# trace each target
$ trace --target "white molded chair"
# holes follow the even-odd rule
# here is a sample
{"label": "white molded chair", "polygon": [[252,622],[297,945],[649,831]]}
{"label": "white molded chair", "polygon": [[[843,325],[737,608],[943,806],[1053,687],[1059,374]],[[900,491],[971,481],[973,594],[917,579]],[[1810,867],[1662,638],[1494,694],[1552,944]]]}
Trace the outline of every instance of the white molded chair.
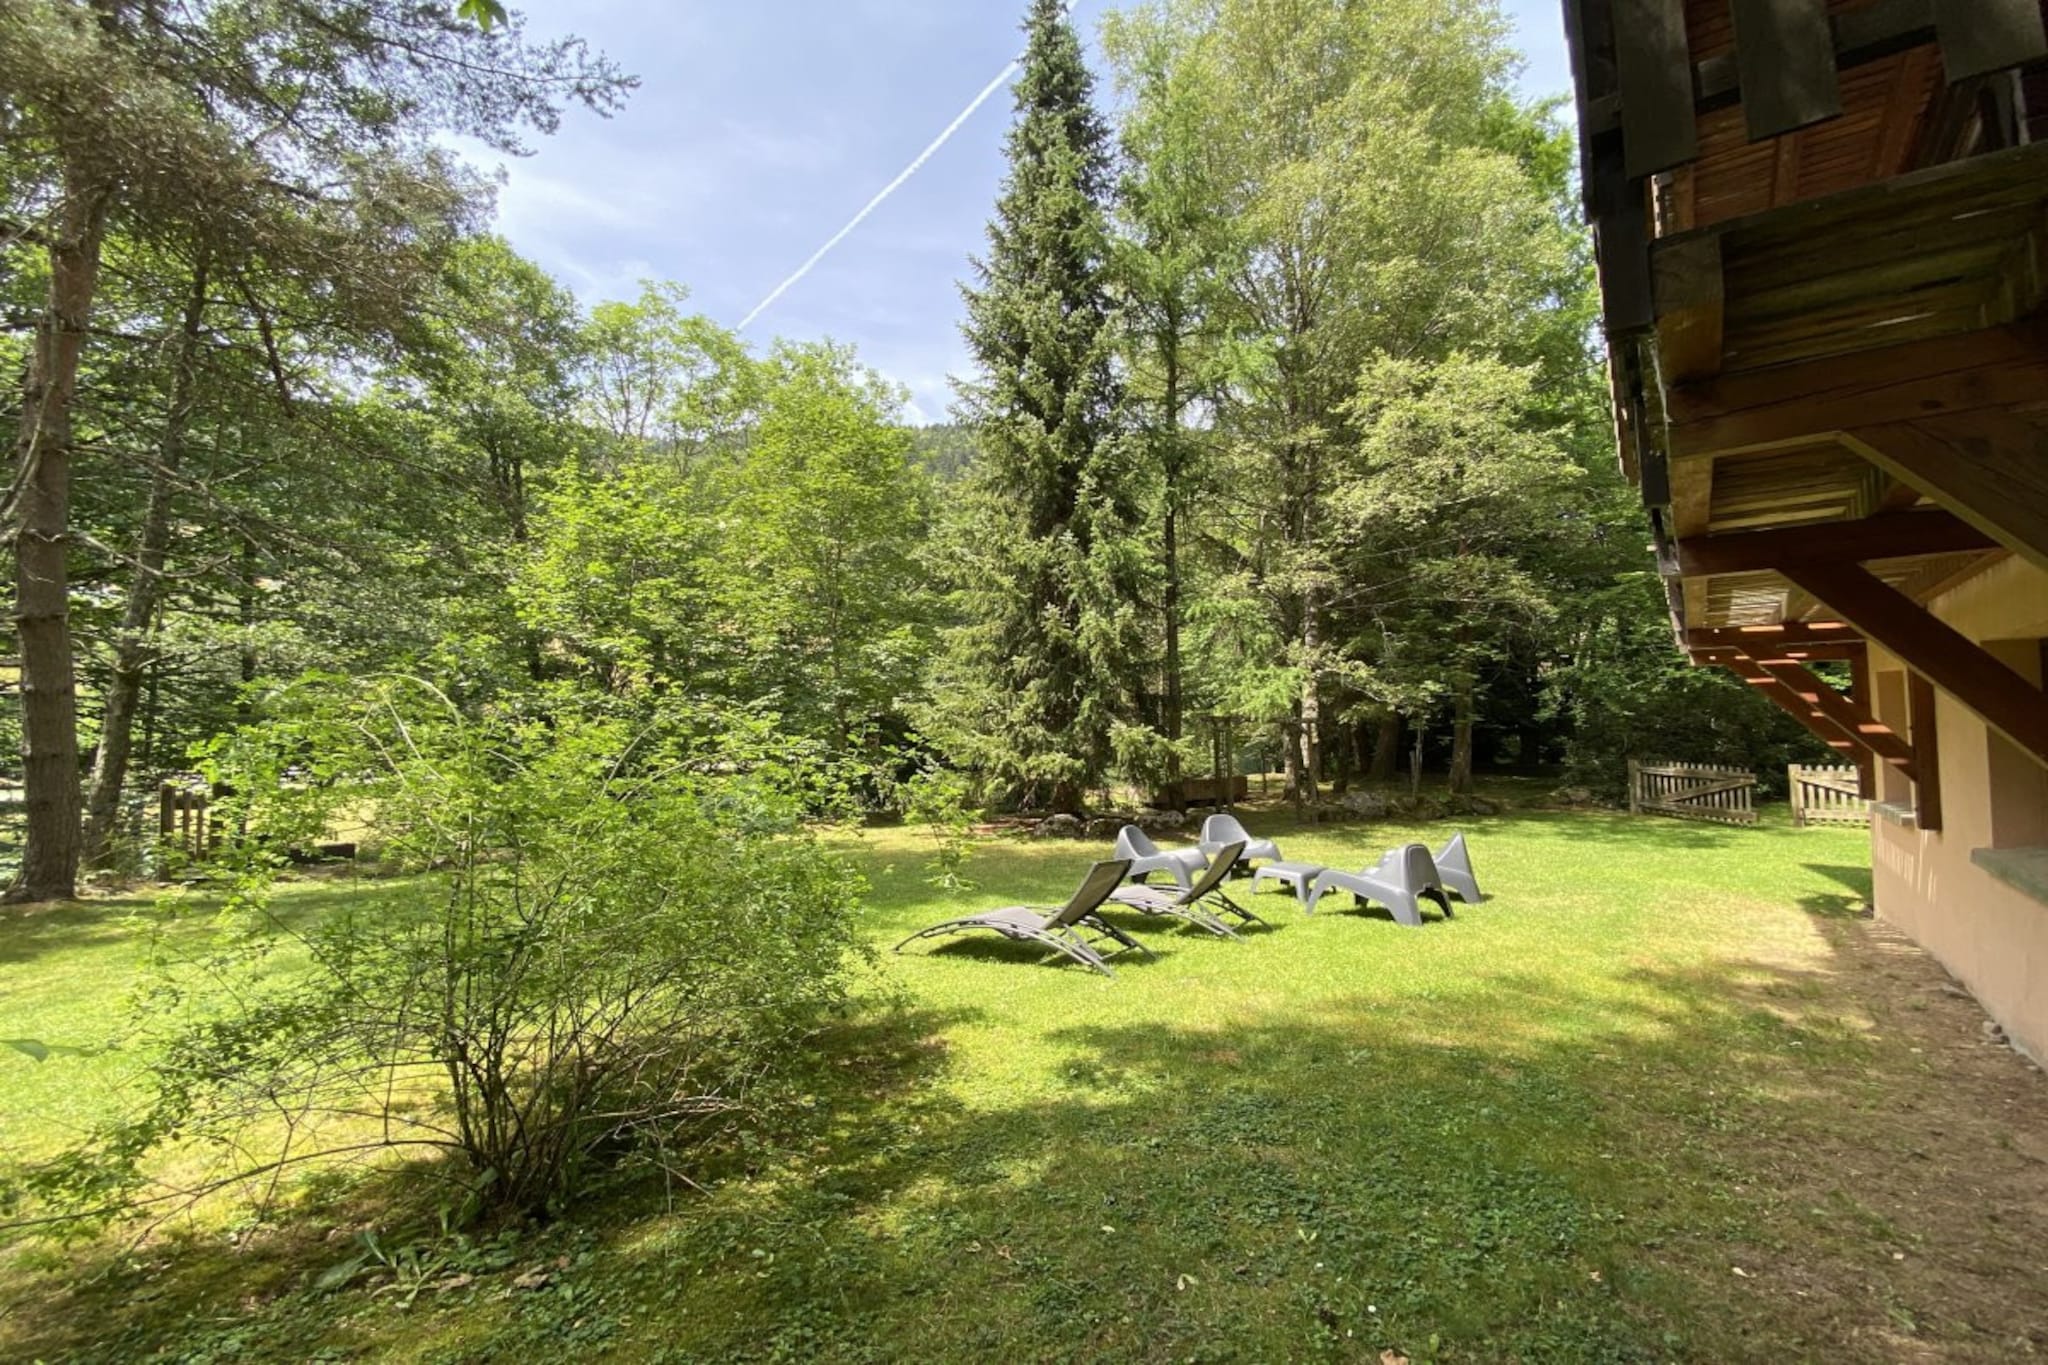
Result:
{"label": "white molded chair", "polygon": [[1114,857],[1130,861],[1129,880],[1141,882],[1153,871],[1168,872],[1183,890],[1191,889],[1195,875],[1207,868],[1209,859],[1199,847],[1162,851],[1138,825],[1126,823],[1117,835]]}
{"label": "white molded chair", "polygon": [[1206,818],[1201,829],[1199,846],[1204,854],[1213,857],[1228,844],[1239,843],[1244,845],[1240,860],[1247,864],[1256,858],[1277,862],[1282,860],[1282,856],[1274,840],[1253,838],[1238,819],[1233,814],[1217,813]]}
{"label": "white molded chair", "polygon": [[1434,902],[1448,919],[1453,913],[1429,850],[1424,844],[1412,843],[1388,852],[1375,867],[1356,874],[1327,868],[1315,878],[1306,906],[1311,915],[1324,894],[1337,890],[1348,891],[1361,902],[1372,901],[1388,907],[1397,922],[1414,928],[1423,925],[1419,902],[1426,899]]}

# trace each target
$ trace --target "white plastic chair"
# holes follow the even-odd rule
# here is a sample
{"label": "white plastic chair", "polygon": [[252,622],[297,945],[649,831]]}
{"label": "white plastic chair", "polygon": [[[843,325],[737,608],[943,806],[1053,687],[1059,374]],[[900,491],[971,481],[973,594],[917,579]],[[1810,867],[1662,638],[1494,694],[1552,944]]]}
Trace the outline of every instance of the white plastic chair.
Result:
{"label": "white plastic chair", "polygon": [[1130,861],[1129,880],[1141,882],[1153,871],[1168,872],[1183,890],[1191,888],[1195,876],[1208,866],[1207,856],[1199,847],[1162,851],[1138,825],[1125,824],[1116,838],[1114,857]]}
{"label": "white plastic chair", "polygon": [[1229,813],[1216,813],[1206,818],[1201,829],[1199,847],[1204,854],[1213,857],[1223,848],[1234,843],[1241,843],[1245,846],[1239,860],[1247,864],[1258,858],[1276,862],[1282,860],[1282,856],[1274,840],[1253,838],[1237,818]]}
{"label": "white plastic chair", "polygon": [[1423,925],[1420,903],[1424,899],[1434,902],[1448,919],[1453,913],[1428,847],[1413,842],[1388,852],[1375,867],[1356,874],[1328,868],[1316,877],[1307,902],[1308,913],[1313,914],[1323,894],[1336,890],[1348,891],[1361,902],[1372,901],[1388,907],[1397,922],[1414,928]]}
{"label": "white plastic chair", "polygon": [[1475,904],[1484,899],[1476,879],[1464,835],[1460,832],[1454,834],[1447,844],[1432,856],[1442,888],[1469,904]]}

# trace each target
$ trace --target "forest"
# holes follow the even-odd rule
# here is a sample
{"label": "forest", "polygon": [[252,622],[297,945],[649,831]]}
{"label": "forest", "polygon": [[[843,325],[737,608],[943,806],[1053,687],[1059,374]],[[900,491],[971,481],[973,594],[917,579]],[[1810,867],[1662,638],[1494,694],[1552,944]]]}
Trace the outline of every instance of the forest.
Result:
{"label": "forest", "polygon": [[[1090,49],[1056,0],[1030,0],[1002,184],[983,242],[959,263],[972,361],[946,423],[910,425],[902,386],[829,337],[751,343],[693,306],[688,281],[647,280],[632,298],[582,300],[494,231],[493,182],[450,149],[457,135],[504,152],[623,106],[637,79],[577,39],[546,39],[488,0],[0,0],[0,349],[14,457],[0,512],[12,599],[4,657],[7,901],[42,907],[164,882],[205,898],[210,947],[157,960],[122,1036],[138,1102],[8,1176],[0,1215],[104,1220],[351,1152],[420,1149],[461,1169],[472,1209],[557,1210],[597,1170],[642,1157],[668,1172],[860,989],[873,953],[853,924],[867,882],[829,847],[839,830],[895,824],[930,832],[932,884],[964,888],[959,844],[973,821],[1177,803],[1191,777],[1269,770],[1295,819],[1311,829],[1339,794],[1378,783],[1457,796],[1510,771],[1616,799],[1631,756],[1781,767],[1813,743],[1730,677],[1682,663],[1639,506],[1616,468],[1571,136],[1556,106],[1520,97],[1506,21],[1490,0],[1141,0],[1110,12]],[[375,894],[310,924],[286,883],[312,852],[341,850]],[[156,824],[166,783],[211,796],[213,847],[169,848]],[[42,1062],[52,1042],[4,1040]]]}
{"label": "forest", "polygon": [[1499,17],[1483,6],[1395,5],[1367,20],[1330,13],[1333,58],[1268,33],[1256,7],[1137,7],[1106,25],[1104,88],[1023,89],[1007,190],[968,278],[974,358],[951,426],[907,429],[899,390],[830,340],[781,341],[760,352],[689,306],[686,282],[648,281],[634,298],[584,305],[490,231],[491,188],[434,140],[455,130],[504,146],[629,99],[632,80],[578,43],[526,44],[519,27],[408,4],[326,7],[113,5],[95,26],[76,5],[10,4],[2,260],[16,445],[5,513],[16,595],[7,747],[20,753],[27,835],[16,896],[68,895],[77,869],[135,871],[160,777],[192,768],[194,747],[261,718],[267,694],[305,672],[431,678],[470,709],[567,690],[621,707],[683,696],[753,715],[834,763],[963,774],[983,806],[1074,811],[1112,781],[1158,790],[1220,761],[1273,765],[1300,800],[1423,764],[1456,791],[1497,766],[1550,771],[1610,794],[1628,752],[1773,764],[1797,732],[1671,656],[1642,528],[1612,467],[1567,137],[1551,109],[1517,104]]}

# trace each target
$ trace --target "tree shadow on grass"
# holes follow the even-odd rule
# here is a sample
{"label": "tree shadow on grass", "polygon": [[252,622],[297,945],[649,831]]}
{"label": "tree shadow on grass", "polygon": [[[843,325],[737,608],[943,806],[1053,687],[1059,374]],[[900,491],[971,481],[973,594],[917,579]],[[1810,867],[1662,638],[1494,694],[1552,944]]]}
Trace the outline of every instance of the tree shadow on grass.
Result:
{"label": "tree shadow on grass", "polygon": [[[1642,967],[1576,987],[1530,972],[1494,973],[1453,995],[1385,989],[1245,1018],[1115,1016],[1036,1029],[985,1015],[904,1012],[870,1015],[820,1041],[802,1099],[758,1139],[708,1168],[710,1192],[670,1211],[645,1188],[622,1186],[535,1239],[516,1264],[404,1309],[369,1286],[321,1296],[304,1286],[320,1257],[301,1251],[263,1296],[245,1303],[251,1248],[191,1247],[112,1288],[43,1286],[23,1345],[113,1359],[146,1342],[182,1355],[304,1356],[314,1344],[416,1359],[556,1358],[600,1351],[673,1360],[1375,1360],[1384,1348],[1423,1360],[2001,1360],[2028,1348],[2048,1286],[2036,1249],[2048,1232],[2048,1180],[2023,1135],[2048,1129],[2048,1096],[2009,1054],[1980,1047],[1969,1007],[1933,990],[1923,1012],[1887,1017],[1878,1040],[1863,1013],[1917,987],[1861,980],[1864,926],[1827,925],[1838,958],[1808,971],[1738,961],[1685,969]],[[950,1058],[944,1036],[964,1023],[984,1037],[974,1069]],[[515,1287],[536,1262],[546,1283]]]}
{"label": "tree shadow on grass", "polygon": [[1799,897],[1798,905],[1808,913],[1825,918],[1868,918],[1873,914],[1871,868],[1846,865],[1807,863],[1805,869],[1829,879],[1847,889],[1841,892],[1817,892]]}
{"label": "tree shadow on grass", "polygon": [[[160,929],[175,935],[188,932],[196,939],[210,932],[212,917],[225,897],[213,890],[182,896],[178,888],[141,889],[117,899],[61,902],[45,906],[0,907],[0,968],[31,963],[52,955],[122,947]],[[367,899],[380,904],[419,893],[419,881],[395,880],[387,882],[287,883],[272,904],[272,912],[286,929],[301,930],[341,910],[365,908]]]}
{"label": "tree shadow on grass", "polygon": [[[706,1191],[764,1188],[807,1170],[820,1149],[845,1154],[932,1111],[932,1079],[947,1066],[946,1032],[978,1018],[976,1011],[877,1007],[823,1027],[802,1056],[761,1089],[746,1123],[675,1158],[683,1170],[638,1161],[597,1179],[577,1205],[543,1221],[488,1221],[465,1230],[446,1223],[453,1199],[475,1179],[452,1161],[391,1163],[381,1168],[352,1167],[311,1175],[263,1215],[170,1220],[139,1239],[133,1225],[85,1241],[0,1239],[0,1358],[124,1362],[140,1359],[348,1359],[386,1350],[398,1297],[518,1338],[522,1304],[509,1304],[510,1281],[523,1273],[538,1291],[620,1229],[704,1202]],[[371,1263],[339,1291],[322,1288],[319,1277],[361,1256],[367,1232],[395,1264]],[[560,1346],[576,1339],[571,1324],[551,1324],[548,1335]],[[812,1196],[830,1198],[830,1184],[818,1184]]]}
{"label": "tree shadow on grass", "polygon": [[[1534,976],[1500,976],[1458,1001],[1357,996],[1305,1017],[1246,1024],[1081,1024],[1053,1031],[1038,1097],[989,1109],[929,1102],[913,1123],[866,1135],[855,1158],[824,1156],[814,1181],[695,1210],[663,1245],[627,1255],[621,1286],[686,1281],[683,1358],[872,1359],[916,1352],[934,1358],[1261,1359],[1375,1357],[1380,1349],[1485,1359],[1625,1360],[1657,1357],[1893,1359],[1897,1343],[1874,1336],[1901,1304],[1958,1359],[2024,1328],[2026,1311],[2008,1297],[2048,1288],[2023,1246],[2048,1223],[2036,1209],[2011,1228],[1991,1204],[1918,1227],[1915,1258],[1952,1263],[1934,1276],[1889,1260],[1873,1275],[1868,1230],[1878,1203],[1942,1173],[1879,1162],[1852,1173],[1839,1159],[1906,1136],[1874,1098],[1892,1078],[1871,1075],[1864,1044],[1828,1009],[1802,1005],[1836,986],[1826,975],[1731,964],[1726,969],[1629,973],[1623,998],[1590,1001]],[[1955,1259],[1984,1260],[1987,1235],[2017,1258],[1965,1308],[1938,1298]],[[1758,1297],[1728,1267],[1813,1288]],[[2016,1159],[1990,1171],[1958,1155],[1981,1182],[2022,1178]]]}
{"label": "tree shadow on grass", "polygon": [[73,901],[44,906],[0,906],[0,966],[30,963],[46,955],[71,952],[100,942],[112,942],[127,932],[136,905],[120,903]]}

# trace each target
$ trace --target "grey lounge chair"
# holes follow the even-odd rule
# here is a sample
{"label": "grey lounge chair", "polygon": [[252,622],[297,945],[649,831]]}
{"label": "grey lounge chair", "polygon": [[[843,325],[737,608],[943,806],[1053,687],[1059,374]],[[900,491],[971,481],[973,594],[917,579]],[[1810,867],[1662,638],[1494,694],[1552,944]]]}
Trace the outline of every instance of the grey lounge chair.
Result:
{"label": "grey lounge chair", "polygon": [[1190,888],[1196,875],[1206,868],[1208,859],[1199,847],[1162,851],[1138,825],[1126,823],[1117,834],[1114,856],[1130,862],[1130,880],[1141,882],[1153,872],[1163,871],[1169,873],[1183,890]]}
{"label": "grey lounge chair", "polygon": [[1453,913],[1429,850],[1424,844],[1412,843],[1388,852],[1375,867],[1356,874],[1327,868],[1315,880],[1308,901],[1308,912],[1313,914],[1322,896],[1334,890],[1348,891],[1362,903],[1370,900],[1386,906],[1400,924],[1418,928],[1423,923],[1419,903],[1426,899],[1434,902],[1448,919]]}
{"label": "grey lounge chair", "polygon": [[[1065,905],[1051,911],[1025,906],[1012,906],[939,923],[911,935],[894,946],[895,953],[918,939],[986,929],[1017,941],[1031,941],[1113,978],[1115,974],[1105,959],[1133,949],[1151,955],[1149,949],[1095,914],[1128,873],[1129,862],[1118,859],[1096,863]],[[1120,945],[1114,952],[1104,955],[1094,945],[1110,940]],[[1080,933],[1083,925],[1095,932],[1091,938]]]}
{"label": "grey lounge chair", "polygon": [[1447,844],[1432,856],[1442,888],[1469,904],[1476,904],[1484,899],[1476,879],[1464,835],[1460,832],[1454,834]]}
{"label": "grey lounge chair", "polygon": [[1246,863],[1260,858],[1277,862],[1283,858],[1274,840],[1253,838],[1234,814],[1218,813],[1207,817],[1202,826],[1199,844],[1201,851],[1212,858],[1229,843],[1243,844],[1241,859]]}
{"label": "grey lounge chair", "polygon": [[1191,888],[1171,895],[1162,888],[1141,884],[1121,886],[1110,895],[1110,902],[1147,914],[1179,919],[1220,937],[1237,938],[1236,930],[1221,917],[1225,914],[1236,916],[1241,923],[1267,923],[1258,916],[1234,902],[1221,888],[1243,850],[1241,844],[1229,844],[1218,850],[1218,855]]}

